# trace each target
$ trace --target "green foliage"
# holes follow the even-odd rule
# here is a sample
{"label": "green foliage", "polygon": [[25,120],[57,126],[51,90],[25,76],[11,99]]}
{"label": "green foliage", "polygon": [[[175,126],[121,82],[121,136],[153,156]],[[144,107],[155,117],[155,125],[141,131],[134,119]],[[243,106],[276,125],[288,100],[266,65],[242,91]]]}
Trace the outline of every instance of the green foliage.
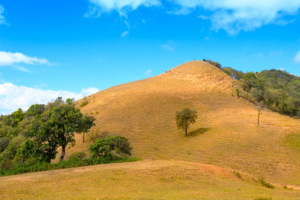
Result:
{"label": "green foliage", "polygon": [[105,157],[113,155],[113,150],[115,154],[124,156],[129,155],[130,157],[132,148],[127,138],[120,136],[108,136],[102,139],[96,139],[94,143],[89,147],[90,154],[92,158],[101,157]]}
{"label": "green foliage", "polygon": [[275,188],[275,186],[267,182],[262,178],[258,180],[261,184],[262,185],[265,187],[273,189]]}
{"label": "green foliage", "polygon": [[185,137],[187,137],[187,130],[191,124],[195,123],[195,122],[197,118],[197,112],[188,108],[185,108],[181,111],[177,111],[176,114],[176,124],[178,128],[178,129],[182,129],[185,130]]}
{"label": "green foliage", "polygon": [[83,160],[86,156],[87,155],[83,152],[75,152],[73,153],[69,156],[69,160]]}
{"label": "green foliage", "polygon": [[94,165],[111,163],[132,162],[142,160],[138,158],[125,157],[109,156],[108,157],[102,158],[93,159],[91,158],[83,160],[72,160],[64,161],[57,163],[37,162],[33,164],[32,163],[28,163],[15,165],[9,169],[8,170],[0,169],[0,176],[4,176],[20,174],[28,173],[32,172],[45,171],[60,169],[79,167],[86,166]]}
{"label": "green foliage", "polygon": [[12,124],[13,127],[17,127],[22,120],[23,120],[24,116],[24,114],[21,108],[19,108],[19,109],[11,114]]}
{"label": "green foliage", "polygon": [[6,149],[9,144],[10,140],[7,138],[1,138],[0,141],[0,153],[1,153]]}
{"label": "green foliage", "polygon": [[72,98],[68,98],[66,101],[66,102],[68,105],[72,105],[74,101],[74,98],[70,99]]}
{"label": "green foliage", "polygon": [[38,115],[42,114],[45,110],[45,105],[43,104],[33,104],[35,105],[31,105],[30,107],[26,112],[27,116],[30,117],[36,117],[34,116]]}
{"label": "green foliage", "polygon": [[70,142],[72,147],[75,145],[75,141],[74,136],[75,132],[78,133],[86,133],[94,124],[94,118],[86,116],[83,116],[79,109],[77,109],[72,105],[65,104],[60,102],[61,98],[58,98],[56,103],[59,105],[56,107],[46,105],[46,109],[47,108],[51,107],[51,109],[47,109],[44,113],[35,117],[28,126],[28,130],[26,131],[25,136],[32,139],[26,143],[26,148],[30,149],[31,153],[37,157],[43,158],[46,162],[50,162],[56,155],[58,146],[62,146],[62,152],[60,160],[63,160],[65,153],[65,148]]}
{"label": "green foliage", "polygon": [[242,179],[242,177],[240,173],[235,171],[233,171],[234,175],[241,179]]}
{"label": "green foliage", "polygon": [[226,67],[222,68],[223,71],[233,78],[237,80],[238,80],[245,74],[241,71],[238,71],[229,67]]}
{"label": "green foliage", "polygon": [[89,103],[87,101],[83,101],[80,105],[80,107],[83,107],[87,105]]}

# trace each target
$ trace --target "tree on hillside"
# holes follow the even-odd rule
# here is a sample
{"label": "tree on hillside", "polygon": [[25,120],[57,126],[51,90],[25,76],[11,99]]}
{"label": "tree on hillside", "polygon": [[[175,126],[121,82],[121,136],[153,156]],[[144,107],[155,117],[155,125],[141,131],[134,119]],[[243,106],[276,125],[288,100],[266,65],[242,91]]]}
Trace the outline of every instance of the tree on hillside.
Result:
{"label": "tree on hillside", "polygon": [[187,137],[187,129],[189,128],[190,124],[192,124],[196,121],[197,117],[197,112],[193,110],[188,109],[190,108],[186,108],[181,111],[177,111],[176,114],[176,122],[178,129],[183,129],[185,132],[185,137]]}
{"label": "tree on hillside", "polygon": [[[60,161],[64,159],[66,145],[67,146],[70,142],[73,147],[75,144],[74,133],[84,133],[88,131],[94,124],[94,117],[84,116],[83,115],[78,108],[77,110],[73,105],[69,105],[65,103],[61,103],[59,98],[55,103],[59,106],[53,108],[53,104],[45,106],[52,109],[48,109],[43,113],[35,117],[30,124],[25,134],[29,139],[25,145],[27,147],[24,150],[28,149],[30,153],[36,156],[40,156],[44,161],[49,162],[56,157],[57,150],[60,145],[62,148],[62,153],[60,157]],[[29,153],[29,152],[23,151],[24,154]]]}
{"label": "tree on hillside", "polygon": [[256,108],[258,112],[258,116],[257,125],[259,125],[259,118],[261,114],[261,112],[264,108],[264,105],[262,101],[260,102],[259,102]]}

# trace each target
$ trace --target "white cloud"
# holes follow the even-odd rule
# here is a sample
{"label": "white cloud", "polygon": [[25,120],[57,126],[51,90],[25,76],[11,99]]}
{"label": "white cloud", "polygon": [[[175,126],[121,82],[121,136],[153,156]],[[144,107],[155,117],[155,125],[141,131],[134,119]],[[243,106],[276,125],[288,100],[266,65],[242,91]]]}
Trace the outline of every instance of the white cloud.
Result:
{"label": "white cloud", "polygon": [[4,16],[2,15],[4,11],[4,8],[1,4],[0,6],[0,24],[7,24]]}
{"label": "white cloud", "polygon": [[253,30],[267,24],[271,23],[283,25],[290,23],[283,20],[282,17],[286,15],[292,15],[297,13],[299,9],[300,5],[300,0],[169,0],[183,8],[190,9],[194,9],[200,7],[213,12],[212,16],[209,16],[212,22],[213,30],[214,28],[217,32],[220,28],[226,30],[229,34],[233,35],[237,34],[240,30],[248,31]]}
{"label": "white cloud", "polygon": [[0,110],[6,110],[12,112],[20,108],[25,111],[33,104],[46,104],[51,101],[59,97],[63,97],[63,99],[71,98],[75,98],[77,100],[94,93],[100,91],[96,88],[91,87],[87,89],[83,88],[79,94],[73,92],[65,91],[61,91],[45,90],[33,88],[22,86],[18,86],[11,83],[0,84]]}
{"label": "white cloud", "polygon": [[121,35],[121,37],[124,37],[128,35],[129,33],[129,31],[124,31]]}
{"label": "white cloud", "polygon": [[296,64],[300,63],[300,51],[298,51],[294,58],[294,63]]}
{"label": "white cloud", "polygon": [[14,53],[2,51],[0,51],[0,66],[9,66],[14,64],[15,63],[35,64],[49,64],[47,59],[42,58],[30,57],[18,52]]}
{"label": "white cloud", "polygon": [[145,73],[145,75],[148,75],[146,76],[150,75],[151,71],[152,73],[152,70],[147,70]]}
{"label": "white cloud", "polygon": [[165,50],[174,51],[174,49],[168,45],[160,45],[161,48]]}
{"label": "white cloud", "polygon": [[[99,17],[101,13],[102,12],[109,12],[114,10],[118,11],[120,15],[125,15],[126,17],[126,10],[135,10],[140,6],[150,7],[153,6],[157,6],[161,5],[160,0],[89,0],[92,4],[96,6],[97,7],[91,7],[89,11],[85,16],[85,17],[90,16],[92,16],[96,14],[97,11]],[[98,10],[96,9],[99,8]]]}

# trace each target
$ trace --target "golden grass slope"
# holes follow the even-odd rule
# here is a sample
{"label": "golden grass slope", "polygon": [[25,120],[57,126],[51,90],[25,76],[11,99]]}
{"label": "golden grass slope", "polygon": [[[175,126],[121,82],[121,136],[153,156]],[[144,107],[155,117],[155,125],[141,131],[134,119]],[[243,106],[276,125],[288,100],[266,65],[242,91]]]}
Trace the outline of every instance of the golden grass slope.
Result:
{"label": "golden grass slope", "polygon": [[[232,96],[233,89],[238,83],[219,69],[207,63],[199,61],[192,61],[171,69],[171,73],[166,73],[147,79],[119,85],[99,92],[88,97],[89,104],[81,108],[84,114],[92,114],[96,119],[96,124],[94,128],[103,131],[107,131],[111,134],[117,134],[128,137],[133,147],[133,155],[144,159],[161,160],[178,160],[215,165],[250,174],[256,177],[263,177],[272,182],[282,185],[289,185],[300,186],[300,146],[295,145],[291,136],[300,139],[299,131],[299,121],[283,115],[265,110],[261,116],[261,126],[256,126],[257,112],[252,104]],[[189,128],[189,137],[184,138],[183,131],[177,129],[175,121],[175,112],[187,107],[194,109],[198,112],[198,121]],[[76,151],[84,151],[88,153],[90,142],[82,143],[82,135],[76,135],[77,146],[67,151],[67,156]],[[78,105],[84,100],[80,100],[75,103]]]}
{"label": "golden grass slope", "polygon": [[14,176],[0,177],[0,199],[8,200],[13,199],[76,199],[80,200],[93,199],[121,200],[144,199],[163,200],[176,199],[180,200],[185,199],[189,200],[200,199],[205,199],[252,200],[260,198],[277,200],[275,199],[295,200],[300,196],[300,190],[288,190],[278,187],[271,189],[264,187],[243,173],[241,178],[237,177],[229,170],[209,165],[180,161],[173,161],[157,160],[155,161],[142,161],[130,163],[106,164],[94,166],[67,169],[33,173]]}

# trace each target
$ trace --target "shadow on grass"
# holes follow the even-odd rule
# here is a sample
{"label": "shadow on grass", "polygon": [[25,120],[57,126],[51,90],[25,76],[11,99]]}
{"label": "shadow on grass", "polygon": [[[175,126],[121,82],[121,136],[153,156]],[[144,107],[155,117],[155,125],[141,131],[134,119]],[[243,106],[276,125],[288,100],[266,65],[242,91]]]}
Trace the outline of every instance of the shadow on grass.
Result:
{"label": "shadow on grass", "polygon": [[212,128],[201,128],[194,130],[188,133],[188,136],[192,137],[197,136],[201,134],[203,134],[211,129]]}

